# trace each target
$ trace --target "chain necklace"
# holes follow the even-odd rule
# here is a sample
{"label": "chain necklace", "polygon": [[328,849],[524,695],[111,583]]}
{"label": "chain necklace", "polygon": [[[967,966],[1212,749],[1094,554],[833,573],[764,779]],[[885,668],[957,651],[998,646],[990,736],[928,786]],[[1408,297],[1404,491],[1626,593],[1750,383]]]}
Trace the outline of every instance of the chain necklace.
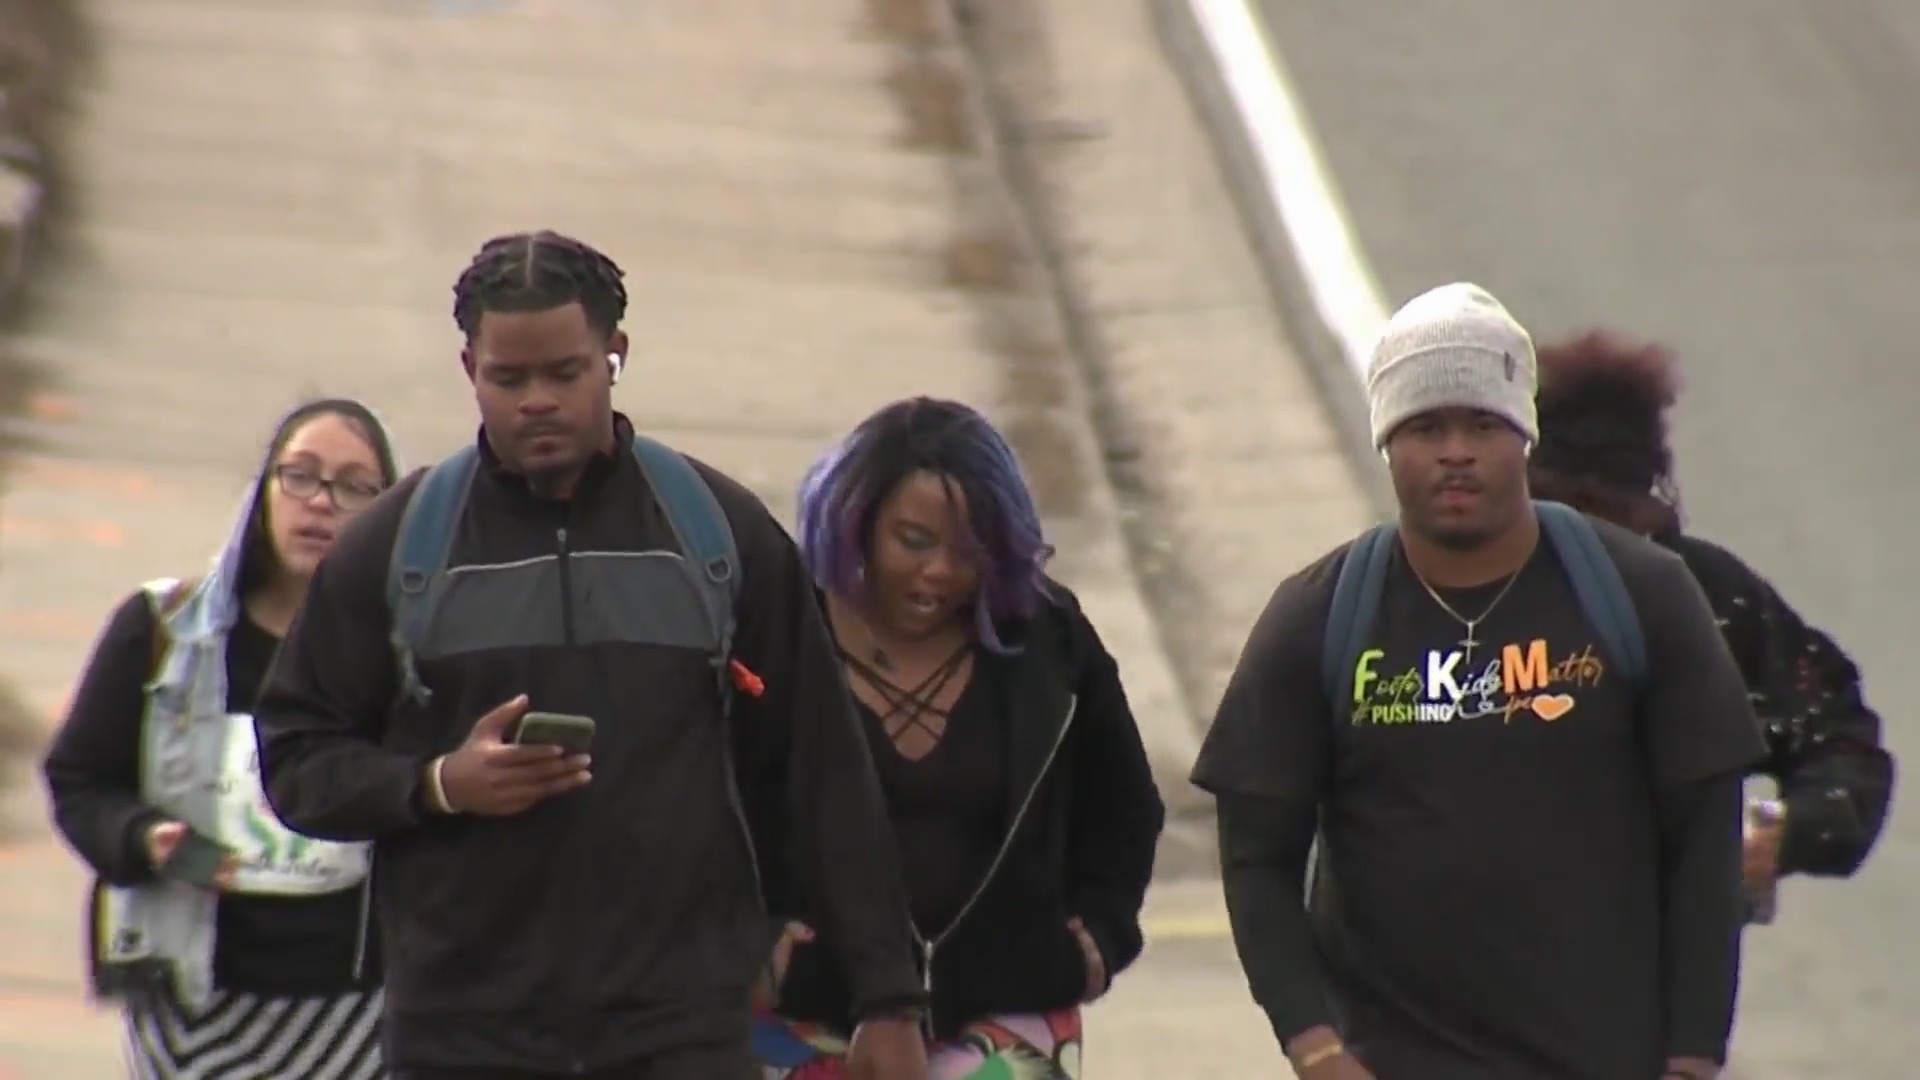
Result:
{"label": "chain necklace", "polygon": [[1470,619],[1462,615],[1440,595],[1438,591],[1416,570],[1414,575],[1433,602],[1464,627],[1465,636],[1456,643],[1463,648],[1463,667],[1471,670],[1475,648],[1482,643],[1475,637],[1477,627],[1486,620],[1509,593],[1525,569],[1524,565],[1512,573],[1497,593],[1478,616]]}

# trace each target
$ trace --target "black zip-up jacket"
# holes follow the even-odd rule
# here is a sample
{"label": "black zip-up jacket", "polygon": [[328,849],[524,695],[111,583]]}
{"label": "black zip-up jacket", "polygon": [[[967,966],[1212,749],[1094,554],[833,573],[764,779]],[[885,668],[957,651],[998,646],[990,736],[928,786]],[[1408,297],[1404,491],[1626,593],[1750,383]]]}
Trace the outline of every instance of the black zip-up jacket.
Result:
{"label": "black zip-up jacket", "polygon": [[[855,1007],[862,1015],[921,1002],[908,911],[881,795],[843,677],[796,548],[761,502],[737,483],[696,462],[730,521],[740,556],[735,657],[765,682],[762,697],[739,694],[724,722],[708,657],[699,650],[611,643],[480,651],[419,664],[433,697],[426,708],[401,700],[384,585],[401,515],[421,473],[407,478],[350,526],[320,569],[256,705],[267,791],[289,826],[322,839],[375,839],[375,899],[386,957],[389,1064],[400,1068],[498,1068],[569,1074],[644,1059],[664,1049],[747,1038],[748,989],[771,944],[766,903],[784,911],[798,872],[822,900],[818,916],[852,976]],[[538,497],[485,447],[447,565],[495,565],[555,554],[563,531],[570,552],[677,551],[671,527],[629,450],[631,426],[618,419],[616,449],[595,459],[566,503]],[[428,761],[459,746],[479,716],[521,692],[540,710],[585,714],[597,720],[592,784],[508,818],[424,814],[421,782]],[[755,851],[767,896],[755,895]],[[564,603],[555,595],[527,597],[526,604]],[[737,782],[744,812],[736,812],[728,787]]]}
{"label": "black zip-up jacket", "polygon": [[1807,623],[1762,576],[1732,552],[1691,534],[1668,533],[1653,538],[1682,557],[1706,594],[1749,689],[1756,715],[1763,721],[1769,754],[1761,770],[1778,781],[1788,811],[1780,856],[1781,873],[1848,877],[1861,866],[1881,833],[1888,813],[1896,772],[1894,760],[1882,745],[1880,716],[1864,701],[1859,671],[1833,639]]}
{"label": "black zip-up jacket", "polygon": [[[1085,959],[1066,923],[1079,916],[1100,952],[1110,980],[1137,959],[1144,945],[1139,916],[1152,875],[1165,810],[1114,660],[1068,590],[1054,582],[1052,602],[1023,625],[1002,628],[1003,636],[1022,651],[1005,656],[979,652],[973,678],[988,680],[1010,711],[1004,718],[1009,742],[1006,827],[1001,858],[952,927],[920,927],[923,965],[930,959],[930,1015],[936,1035],[948,1039],[967,1023],[998,1013],[1048,1011],[1073,1005],[1085,996]],[[795,946],[778,998],[781,1014],[846,1030],[855,1000],[831,932],[821,932],[814,943]],[[813,926],[811,906],[799,919]]]}

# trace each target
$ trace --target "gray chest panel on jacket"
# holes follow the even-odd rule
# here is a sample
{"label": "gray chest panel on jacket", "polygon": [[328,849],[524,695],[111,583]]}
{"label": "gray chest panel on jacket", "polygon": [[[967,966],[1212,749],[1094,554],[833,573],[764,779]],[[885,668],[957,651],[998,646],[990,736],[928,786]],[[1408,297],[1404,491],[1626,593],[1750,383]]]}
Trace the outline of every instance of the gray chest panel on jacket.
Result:
{"label": "gray chest panel on jacket", "polygon": [[716,634],[691,568],[679,555],[669,552],[578,552],[545,556],[503,564],[457,566],[443,573],[430,589],[424,634],[415,649],[423,661],[486,651],[547,646],[611,644],[654,645],[712,651]]}

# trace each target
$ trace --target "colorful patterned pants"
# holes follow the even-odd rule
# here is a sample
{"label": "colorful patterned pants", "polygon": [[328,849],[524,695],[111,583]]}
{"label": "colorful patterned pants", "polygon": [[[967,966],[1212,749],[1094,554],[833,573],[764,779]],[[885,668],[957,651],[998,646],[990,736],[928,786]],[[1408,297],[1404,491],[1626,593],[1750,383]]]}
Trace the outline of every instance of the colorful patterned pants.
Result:
{"label": "colorful patterned pants", "polygon": [[[1081,1016],[1077,1007],[1046,1014],[1002,1015],[971,1024],[955,1038],[929,1047],[929,1080],[1079,1080],[1081,1073]],[[845,1080],[849,1075],[846,1062],[847,1038],[821,1026],[762,1013],[755,1016],[752,1049],[766,1080]]]}

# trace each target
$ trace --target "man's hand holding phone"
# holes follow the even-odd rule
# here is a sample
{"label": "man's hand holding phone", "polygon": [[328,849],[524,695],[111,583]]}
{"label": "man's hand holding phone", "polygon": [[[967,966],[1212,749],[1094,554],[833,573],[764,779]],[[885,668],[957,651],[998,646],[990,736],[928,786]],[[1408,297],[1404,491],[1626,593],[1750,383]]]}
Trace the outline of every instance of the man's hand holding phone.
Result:
{"label": "man's hand holding phone", "polygon": [[570,752],[558,745],[517,744],[511,737],[520,721],[530,710],[529,698],[521,694],[490,711],[477,720],[463,745],[429,764],[428,787],[447,812],[506,817],[523,812],[540,801],[584,787],[590,780],[590,755]]}

